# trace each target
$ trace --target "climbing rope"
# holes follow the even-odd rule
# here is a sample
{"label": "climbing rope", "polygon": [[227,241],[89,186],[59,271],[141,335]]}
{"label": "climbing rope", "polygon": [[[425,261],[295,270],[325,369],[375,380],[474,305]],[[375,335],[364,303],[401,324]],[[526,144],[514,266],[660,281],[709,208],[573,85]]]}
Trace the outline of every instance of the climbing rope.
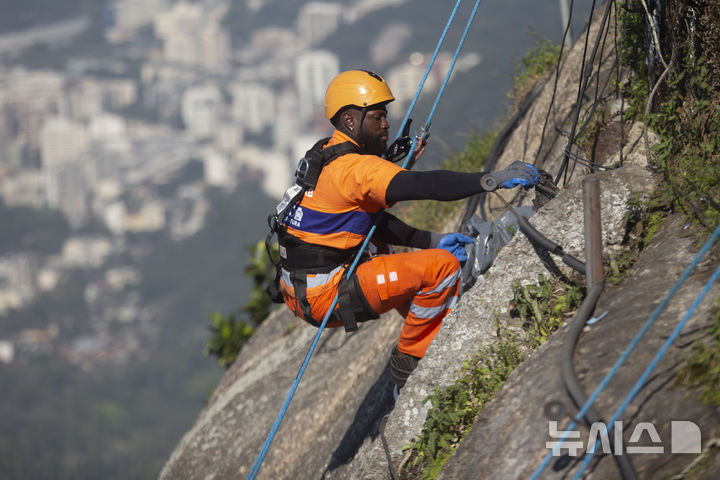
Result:
{"label": "climbing rope", "polygon": [[[690,318],[707,295],[710,289],[714,284],[720,275],[720,265],[718,265],[713,274],[684,316],[661,347],[651,362],[640,377],[636,382],[630,392],[625,398],[613,415],[611,419],[607,424],[607,430],[608,434],[612,431],[615,422],[625,411],[640,390],[644,386],[647,379],[654,370],[669,348],[675,341]],[[576,474],[574,479],[579,479],[591,461],[597,449],[597,442],[591,451],[586,452],[584,463]]]}
{"label": "climbing rope", "polygon": [[[251,469],[247,479],[251,480],[255,479],[289,406],[297,388],[313,354],[330,317],[338,302],[337,292],[333,301],[327,311],[320,325],[307,354],[282,406]],[[433,115],[448,83],[456,62],[475,16],[481,0],[476,0],[445,77],[423,129],[426,136],[430,127]],[[423,88],[426,79],[433,65],[440,47],[444,41],[450,25],[453,21],[458,8],[462,0],[458,0],[441,36],[432,59],[427,68],[422,81],[405,117],[405,122],[409,117],[410,111],[413,107]],[[374,223],[365,238],[352,264],[346,271],[348,278],[352,275],[378,224],[384,210],[380,210]],[[405,169],[412,160],[416,145],[414,141],[403,165]]]}
{"label": "climbing rope", "polygon": [[439,40],[436,45],[435,49],[414,96],[406,112],[402,122],[400,124],[396,138],[399,138],[404,126],[408,121],[411,114],[416,104],[423,89],[432,67],[436,60],[438,54],[448,32],[450,27],[453,22],[462,0],[457,0],[457,1],[445,26]]}
{"label": "climbing rope", "polygon": [[681,276],[654,311],[604,378],[576,415],[552,450],[545,457],[540,465],[532,474],[531,480],[536,480],[553,458],[559,451],[570,433],[584,417],[588,410],[592,406],[599,395],[607,386],[609,382],[616,374],[643,337],[668,305],[683,284],[720,236],[720,226],[718,226],[689,265],[683,272]]}

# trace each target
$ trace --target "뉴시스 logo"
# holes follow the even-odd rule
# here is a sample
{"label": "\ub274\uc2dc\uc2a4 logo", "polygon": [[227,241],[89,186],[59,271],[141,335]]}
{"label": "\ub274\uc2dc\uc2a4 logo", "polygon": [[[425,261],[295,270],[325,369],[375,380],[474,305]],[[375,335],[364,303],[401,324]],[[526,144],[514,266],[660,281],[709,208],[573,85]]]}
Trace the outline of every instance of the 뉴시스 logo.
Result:
{"label": "\ub274\uc2dc\uc2a4 logo", "polygon": [[[638,422],[631,434],[624,451],[628,454],[664,454],[666,447],[663,443],[654,425],[648,422]],[[701,429],[692,421],[671,421],[670,453],[701,454]],[[591,452],[595,450],[597,442],[601,442],[597,450],[601,453],[619,455],[623,454],[624,441],[623,436],[623,421],[615,421],[613,427],[614,451],[611,447],[607,425],[602,422],[596,422],[591,425],[588,435],[586,451]],[[551,449],[553,456],[561,456],[563,449],[570,456],[580,456],[584,446],[580,430],[558,430],[558,421],[548,421],[549,437],[558,440],[546,441],[546,448]],[[649,439],[652,445],[637,445],[645,438]]]}

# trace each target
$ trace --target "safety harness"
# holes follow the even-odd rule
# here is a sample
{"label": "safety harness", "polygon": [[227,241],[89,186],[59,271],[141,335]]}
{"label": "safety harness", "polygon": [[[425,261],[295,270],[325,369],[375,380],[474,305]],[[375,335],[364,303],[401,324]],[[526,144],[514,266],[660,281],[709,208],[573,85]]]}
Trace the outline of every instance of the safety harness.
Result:
{"label": "safety harness", "polygon": [[[359,248],[343,249],[308,243],[288,233],[286,226],[301,215],[300,203],[305,193],[314,190],[323,168],[342,155],[359,152],[359,147],[353,143],[348,141],[324,148],[330,137],[319,140],[299,162],[295,173],[296,181],[285,193],[282,199],[268,219],[270,231],[265,241],[266,248],[269,258],[276,268],[275,280],[267,287],[267,293],[274,303],[284,303],[280,287],[280,280],[283,276],[283,270],[290,273],[283,278],[294,286],[295,297],[299,304],[305,320],[318,328],[321,324],[312,316],[310,303],[307,299],[307,282],[308,274],[327,274],[345,266],[356,254]],[[347,278],[344,274],[338,286],[339,299],[337,308],[332,314],[335,319],[342,322],[346,332],[358,330],[357,322],[380,318],[369,305],[360,287],[358,277],[354,274]],[[270,244],[274,235],[277,235],[280,259],[276,263],[271,253]]]}

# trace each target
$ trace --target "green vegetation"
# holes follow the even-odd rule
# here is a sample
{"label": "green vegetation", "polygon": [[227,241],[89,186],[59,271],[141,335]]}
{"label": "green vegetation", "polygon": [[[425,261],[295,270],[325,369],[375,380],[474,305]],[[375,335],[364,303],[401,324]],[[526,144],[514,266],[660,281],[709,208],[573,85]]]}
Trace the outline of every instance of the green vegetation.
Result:
{"label": "green vegetation", "polygon": [[605,273],[605,279],[608,284],[613,285],[619,284],[634,264],[640,254],[650,243],[670,212],[670,207],[662,195],[656,192],[647,197],[639,195],[629,200],[625,220],[625,235],[621,245],[623,249],[612,254],[606,262]]}
{"label": "green vegetation", "polygon": [[[706,332],[707,339],[692,344],[690,353],[678,372],[675,384],[690,388],[700,388],[700,393],[699,397],[702,402],[716,406],[720,406],[720,310],[715,314],[712,324]],[[716,302],[716,307],[720,308],[720,297]]]}
{"label": "green vegetation", "polygon": [[244,345],[254,332],[254,328],[243,321],[238,319],[236,314],[224,315],[218,312],[213,312],[210,316],[210,320],[211,324],[209,328],[212,336],[208,339],[203,353],[208,356],[216,356],[219,365],[227,368],[231,366]]}
{"label": "green vegetation", "polygon": [[517,104],[532,90],[536,82],[543,77],[552,69],[556,67],[560,53],[560,46],[547,39],[536,38],[535,46],[522,58],[522,65],[516,65],[516,74],[514,78],[513,85],[507,96]]}
{"label": "green vegetation", "polygon": [[618,51],[618,56],[621,64],[630,70],[627,80],[622,85],[623,96],[627,102],[627,107],[624,112],[625,118],[629,120],[636,118],[644,111],[648,95],[650,91],[647,76],[647,67],[645,62],[646,50],[646,43],[644,29],[644,9],[638,0],[629,0],[624,7],[618,8],[618,19],[622,33],[619,40]]}
{"label": "green vegetation", "polygon": [[413,450],[410,460],[401,473],[402,478],[412,478],[433,479],[438,476],[444,464],[469,431],[476,417],[499,390],[515,367],[523,360],[523,355],[518,344],[511,339],[505,339],[496,345],[480,352],[469,361],[465,362],[459,377],[455,383],[444,389],[436,388],[433,394],[424,399],[431,404],[420,438],[405,448]]}
{"label": "green vegetation", "polygon": [[656,156],[655,163],[662,173],[665,181],[662,192],[673,208],[682,211],[695,223],[711,231],[720,223],[720,205],[713,199],[720,199],[720,157],[717,152],[720,147],[720,103],[718,93],[711,90],[712,80],[704,58],[700,57],[697,61],[673,72],[668,82],[669,91],[661,103],[656,113],[650,116],[649,124],[663,139],[653,149]]}
{"label": "green vegetation", "polygon": [[[276,273],[275,265],[269,260],[264,241],[260,241],[248,248],[250,254],[250,261],[245,268],[245,274],[254,280],[250,298],[242,309],[249,317],[251,322],[257,325],[263,321],[270,313],[272,305],[271,301],[266,292],[264,286],[274,280]],[[276,244],[270,246],[273,259],[273,263],[279,261],[279,254],[278,245]]]}
{"label": "green vegetation", "polygon": [[[206,344],[204,351],[205,355],[217,356],[219,365],[227,368],[231,366],[244,345],[254,332],[254,328],[262,322],[270,313],[272,305],[264,287],[275,278],[275,268],[268,258],[263,240],[248,248],[250,255],[250,262],[245,268],[246,275],[254,280],[249,301],[238,311],[229,315],[224,315],[218,312],[213,312],[210,317],[210,327],[211,335]],[[274,245],[273,255],[276,261],[278,257],[278,246]],[[244,317],[248,320],[243,320],[238,317]]]}
{"label": "green vegetation", "polygon": [[[684,212],[695,228],[711,232],[720,222],[720,206],[715,199],[720,198],[720,157],[717,153],[720,142],[720,83],[714,74],[718,66],[717,45],[706,40],[720,35],[720,16],[711,2],[699,1],[695,8],[707,12],[699,26],[691,27],[685,22],[674,20],[683,17],[683,5],[674,5],[666,15],[670,40],[666,45],[671,45],[674,52],[671,59],[665,58],[669,66],[665,81],[659,85],[648,116],[642,120],[661,136],[661,142],[653,147],[654,156],[653,163],[664,179],[656,193],[656,199],[661,199],[670,210]],[[645,63],[646,49],[642,7],[638,0],[631,0],[620,12],[622,35],[620,45],[620,61],[632,71],[622,90],[630,105],[626,113],[627,118],[642,118],[648,101],[649,88]]]}
{"label": "green vegetation", "polygon": [[537,284],[522,285],[517,280],[513,286],[514,294],[512,302],[514,307],[514,313],[524,319],[523,328],[527,334],[529,343],[534,348],[545,342],[551,334],[560,328],[566,320],[573,315],[582,302],[586,294],[585,288],[574,284],[567,284],[553,278],[547,278],[540,273]]}

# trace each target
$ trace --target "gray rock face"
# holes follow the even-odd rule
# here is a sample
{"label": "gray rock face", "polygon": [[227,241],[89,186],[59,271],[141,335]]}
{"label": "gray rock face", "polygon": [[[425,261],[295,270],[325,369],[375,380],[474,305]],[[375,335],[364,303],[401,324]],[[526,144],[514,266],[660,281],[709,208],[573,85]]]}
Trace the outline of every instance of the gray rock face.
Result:
{"label": "gray rock face", "polygon": [[[482,478],[529,478],[548,453],[545,442],[554,440],[549,435],[549,420],[558,421],[558,429],[564,431],[577,411],[561,380],[560,353],[566,328],[563,328],[514,371],[502,389],[476,421],[470,433],[443,469],[442,479],[478,478],[476,472],[483,472]],[[590,395],[610,369],[693,258],[698,248],[692,239],[683,234],[683,219],[676,215],[666,222],[651,246],[644,251],[628,277],[618,286],[606,289],[595,310],[596,315],[607,314],[595,324],[586,327],[576,347],[574,364],[584,390]],[[654,426],[664,447],[664,453],[629,455],[637,472],[644,472],[645,478],[669,478],[697,456],[686,454],[672,454],[671,421],[691,420],[698,425],[704,438],[718,428],[718,420],[711,410],[697,401],[697,392],[690,396],[684,388],[670,388],[677,366],[695,339],[712,321],[714,300],[720,293],[720,285],[715,285],[683,331],[683,335],[670,349],[624,415],[620,417],[624,428],[623,442],[625,446],[651,445],[648,433],[643,442],[636,443],[630,440],[639,423],[648,422]],[[595,405],[602,418],[609,420],[656,353],[697,296],[718,260],[711,256],[697,268],[697,273],[689,278],[643,339],[641,344],[598,398]],[[577,458],[554,457],[540,478],[573,478],[578,469]],[[602,455],[593,463],[586,478],[620,478],[612,455]],[[709,468],[692,478],[716,478],[717,470]],[[583,446],[587,446],[589,431],[584,424],[579,429]],[[550,402],[555,403],[557,415],[548,416]]]}
{"label": "gray rock face", "polygon": [[[364,438],[373,434],[380,417],[391,408],[392,400],[388,363],[390,349],[397,340],[402,319],[396,315],[388,315],[370,324],[361,324],[358,332],[348,335],[341,329],[332,329],[324,333],[257,478],[277,479],[288,478],[319,478],[351,458]],[[287,308],[282,308],[263,323],[222,381],[192,428],[181,440],[159,476],[163,479],[237,479],[247,475],[302,364],[317,329],[294,317]]]}

